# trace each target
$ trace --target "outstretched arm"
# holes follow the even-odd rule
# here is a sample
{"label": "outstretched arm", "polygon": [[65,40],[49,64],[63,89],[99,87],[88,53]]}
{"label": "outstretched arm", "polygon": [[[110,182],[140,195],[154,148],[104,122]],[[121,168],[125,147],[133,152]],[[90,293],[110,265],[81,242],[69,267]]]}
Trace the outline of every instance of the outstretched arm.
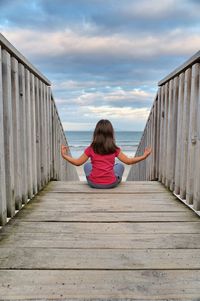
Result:
{"label": "outstretched arm", "polygon": [[143,155],[142,156],[134,157],[130,158],[126,156],[123,152],[120,151],[119,156],[118,154],[118,159],[124,163],[128,165],[134,164],[141,161],[146,159],[150,154],[152,151],[151,147],[147,147],[149,148],[146,148]]}
{"label": "outstretched arm", "polygon": [[84,153],[78,158],[74,158],[68,155],[67,154],[68,147],[67,147],[63,145],[61,145],[61,154],[63,158],[69,162],[74,165],[79,166],[86,162],[88,159],[88,155],[87,157],[85,153]]}

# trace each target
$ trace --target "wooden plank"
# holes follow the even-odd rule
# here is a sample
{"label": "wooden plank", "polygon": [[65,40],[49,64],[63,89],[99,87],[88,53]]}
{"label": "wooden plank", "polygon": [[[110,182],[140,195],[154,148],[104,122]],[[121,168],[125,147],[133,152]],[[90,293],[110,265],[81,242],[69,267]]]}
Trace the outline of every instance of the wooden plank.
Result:
{"label": "wooden plank", "polygon": [[21,152],[20,137],[22,133],[21,132],[20,124],[19,99],[19,79],[18,66],[18,62],[15,58],[11,58],[11,65],[12,73],[11,71],[12,89],[12,107],[13,129],[13,138],[15,158],[14,159],[14,176],[15,182],[14,180],[15,192],[15,206],[17,210],[21,209],[22,205],[22,184],[20,180],[21,180]]}
{"label": "wooden plank", "polygon": [[43,221],[47,221],[68,222],[66,221],[73,222],[78,222],[76,221],[85,222],[142,222],[140,221],[146,222],[150,222],[148,221],[155,222],[163,222],[182,221],[186,222],[195,221],[199,221],[199,217],[191,210],[183,211],[178,211],[170,212],[172,211],[160,212],[155,212],[151,211],[151,213],[142,211],[140,212],[70,212],[67,210],[62,209],[62,210],[40,210],[39,212],[35,210],[26,210],[22,209],[17,215],[17,219],[24,219],[27,221],[36,221],[34,222]]}
{"label": "wooden plank", "polygon": [[183,109],[184,89],[184,78],[185,74],[183,73],[181,73],[179,77],[179,83],[178,102],[178,108],[177,125],[177,129],[176,154],[175,174],[175,193],[178,194],[180,193],[180,181],[181,175],[180,171],[181,167],[181,156],[183,144],[182,130],[183,126],[182,127],[183,121]]}
{"label": "wooden plank", "polygon": [[19,107],[20,115],[20,124],[21,132],[20,136],[21,154],[20,158],[22,175],[21,177],[22,181],[22,201],[24,204],[27,203],[28,195],[28,191],[27,172],[27,155],[26,144],[27,146],[26,137],[27,137],[26,132],[26,121],[25,114],[26,116],[25,95],[25,77],[24,66],[21,64],[19,64],[19,82],[20,102],[20,109]]}
{"label": "wooden plank", "polygon": [[15,202],[14,179],[14,164],[13,133],[13,129],[12,106],[11,83],[11,58],[9,53],[4,49],[2,51],[2,72],[3,78],[2,76],[3,92],[3,109],[4,131],[4,140],[5,160],[6,190],[7,212],[8,217],[14,216],[15,212]]}
{"label": "wooden plank", "polygon": [[[98,300],[106,300],[110,299],[125,300],[125,298],[132,298],[132,300],[171,300],[189,300],[199,297],[200,277],[200,270],[194,270],[188,271],[183,270],[177,271],[171,270],[167,271],[163,270],[119,271],[100,271],[96,270],[92,271],[56,271],[52,270],[44,271],[23,271],[25,270],[15,271],[1,270],[0,275],[2,283],[0,290],[1,300],[12,300],[17,298],[21,300],[36,299],[47,299],[51,298],[58,299],[62,299],[90,300],[93,298],[98,298]],[[23,284],[23,290],[21,288]]]}
{"label": "wooden plank", "polygon": [[184,91],[183,118],[183,131],[182,133],[184,142],[182,151],[181,156],[181,168],[180,175],[181,173],[180,188],[180,197],[183,199],[187,198],[186,197],[186,191],[187,171],[187,165],[188,145],[188,134],[189,130],[188,126],[189,122],[189,114],[190,104],[191,84],[191,68],[188,68],[185,73]]}
{"label": "wooden plank", "polygon": [[192,65],[191,93],[190,100],[190,108],[189,127],[188,148],[187,167],[187,171],[186,192],[186,201],[189,205],[193,203],[194,181],[194,175],[195,165],[196,165],[199,158],[196,155],[197,130],[197,115],[198,105],[199,83],[199,63]]}
{"label": "wooden plank", "polygon": [[43,118],[43,140],[41,141],[43,146],[43,155],[44,173],[44,185],[48,183],[48,177],[47,173],[48,169],[47,152],[47,118],[47,88],[45,84],[43,84]]}
{"label": "wooden plank", "polygon": [[44,85],[40,80],[39,82],[40,100],[39,104],[40,120],[40,154],[41,162],[40,166],[41,172],[41,187],[43,188],[45,184],[45,147],[44,138],[45,140],[44,134],[45,136],[44,129]]}
{"label": "wooden plank", "polygon": [[[193,206],[195,210],[200,210],[200,169],[198,165],[198,164],[195,165],[194,178],[194,197]],[[200,158],[200,87],[199,90],[198,102],[197,123],[197,133],[196,158]],[[200,70],[199,72],[199,84],[200,82]]]}
{"label": "wooden plank", "polygon": [[155,181],[156,182],[150,181],[146,181],[146,183],[138,181],[134,183],[134,185],[133,186],[131,182],[122,182],[119,186],[114,188],[115,189],[96,189],[89,187],[86,181],[80,182],[73,182],[69,181],[65,182],[61,181],[51,181],[46,187],[45,185],[44,191],[52,192],[81,193],[93,193],[97,194],[102,193],[110,194],[114,193],[118,194],[119,193],[142,193],[140,194],[147,193],[158,193],[163,192],[163,193],[167,192],[169,193],[165,187],[159,183]]}
{"label": "wooden plank", "polygon": [[39,192],[42,186],[41,173],[41,139],[40,122],[41,124],[40,108],[41,104],[40,99],[40,87],[38,78],[35,78],[35,97],[36,95],[35,103],[36,121],[36,148],[37,166],[37,189]]}
{"label": "wooden plank", "polygon": [[199,249],[180,249],[177,253],[177,249],[142,249],[138,250],[118,249],[75,249],[71,250],[67,249],[49,248],[48,252],[42,248],[1,248],[0,259],[0,270],[12,268],[12,270],[17,269],[29,270],[33,269],[46,270],[44,269],[53,270],[57,269],[62,270],[72,269],[75,270],[94,270],[112,270],[117,269],[117,271],[126,269],[127,270],[139,270],[143,269],[147,270],[152,269],[162,269],[167,270],[174,269],[178,270],[183,269],[200,269],[200,264]]}
{"label": "wooden plank", "polygon": [[176,153],[176,149],[177,129],[177,116],[178,98],[178,94],[179,78],[177,77],[175,77],[173,81],[173,85],[172,104],[172,118],[171,133],[170,137],[171,141],[171,150],[170,159],[168,163],[169,167],[170,165],[169,174],[169,189],[172,191],[174,191],[175,181],[175,170],[176,156],[175,158]]}
{"label": "wooden plank", "polygon": [[196,249],[200,249],[200,234],[182,233],[175,234],[171,233],[152,234],[152,233],[127,234],[123,235],[119,234],[109,234],[99,233],[98,235],[94,233],[68,233],[67,235],[64,233],[58,233],[52,238],[52,233],[44,233],[10,233],[9,236],[1,234],[0,239],[0,247],[8,247],[15,246],[15,248],[29,247],[54,248],[67,248],[71,249],[75,248],[86,249],[90,248],[95,249],[103,248],[103,249],[107,248],[116,249],[120,248],[127,249],[142,249],[146,248],[159,249],[189,249],[193,248]]}
{"label": "wooden plank", "polygon": [[75,233],[80,234],[80,233],[113,234],[120,234],[124,235],[128,234],[149,233],[172,233],[176,234],[181,233],[187,233],[196,234],[200,233],[200,221],[192,222],[170,222],[172,223],[164,222],[156,222],[154,223],[150,222],[124,223],[126,222],[114,223],[104,223],[106,222],[98,223],[84,223],[77,221],[76,223],[62,222],[57,223],[51,222],[41,222],[37,223],[33,222],[29,222],[18,220],[14,220],[7,225],[1,232],[3,235],[11,233],[43,233],[54,234],[60,233],[71,234]]}
{"label": "wooden plank", "polygon": [[168,102],[167,121],[167,126],[166,149],[166,155],[165,159],[166,163],[165,167],[166,169],[166,173],[165,184],[168,189],[170,186],[170,177],[171,163],[170,165],[172,150],[173,152],[172,146],[172,142],[173,118],[172,114],[173,104],[173,80],[172,78],[169,82],[169,95]]}
{"label": "wooden plank", "polygon": [[27,172],[28,192],[28,198],[31,198],[33,195],[33,176],[32,157],[32,148],[33,140],[31,132],[31,103],[30,96],[31,98],[30,91],[30,71],[26,69],[25,70],[25,87],[26,107],[26,117],[25,115],[26,121],[26,139],[27,145],[26,143],[27,160],[28,164],[27,165]]}
{"label": "wooden plank", "polygon": [[164,129],[163,136],[163,166],[162,171],[163,169],[162,179],[162,183],[165,184],[166,180],[166,172],[167,168],[166,164],[167,152],[167,141],[168,131],[167,133],[168,127],[168,109],[169,101],[168,97],[169,91],[169,86],[167,82],[164,87],[164,92],[163,90],[164,96],[163,94],[164,100],[164,120],[163,131]]}
{"label": "wooden plank", "polygon": [[61,210],[63,207],[63,210],[84,212],[84,211],[88,212],[92,211],[94,212],[103,211],[124,212],[143,211],[141,212],[150,211],[155,211],[153,212],[160,211],[185,211],[186,209],[184,204],[178,201],[173,201],[173,198],[170,202],[159,200],[153,200],[141,199],[138,203],[138,200],[124,199],[123,203],[119,198],[114,198],[110,199],[104,195],[103,199],[90,197],[94,195],[91,195],[87,200],[82,198],[75,195],[68,197],[63,201],[56,198],[50,198],[48,196],[44,199],[39,197],[35,200],[34,198],[33,202],[29,202],[28,206],[24,210],[57,210]]}
{"label": "wooden plank", "polygon": [[164,86],[161,87],[160,105],[161,123],[160,126],[160,137],[159,154],[159,176],[158,178],[161,183],[164,176],[163,173],[164,158],[163,156],[164,148],[163,150],[164,142],[164,127],[165,117],[165,113],[164,108],[165,110],[165,105],[164,100],[165,102],[164,93]]}
{"label": "wooden plank", "polygon": [[33,173],[32,171],[33,181],[33,194],[36,194],[38,190],[37,181],[37,145],[36,126],[36,101],[35,77],[31,72],[30,77],[30,85],[31,103],[31,120],[32,128],[31,126],[32,142],[32,165]]}
{"label": "wooden plank", "polygon": [[0,46],[0,188],[1,186],[0,193],[0,225],[4,225],[6,223],[7,217],[7,212],[6,195],[6,191],[5,172],[5,162],[4,143],[4,136],[3,113],[3,100],[2,81],[2,55],[1,44]]}

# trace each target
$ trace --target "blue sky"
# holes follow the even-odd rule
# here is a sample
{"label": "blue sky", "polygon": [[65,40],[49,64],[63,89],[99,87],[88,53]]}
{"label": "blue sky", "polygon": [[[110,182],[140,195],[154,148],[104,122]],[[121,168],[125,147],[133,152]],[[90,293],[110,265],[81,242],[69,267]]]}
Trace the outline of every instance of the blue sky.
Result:
{"label": "blue sky", "polygon": [[143,130],[157,90],[157,82],[200,49],[200,1],[190,0],[106,0],[59,0],[55,1],[47,0],[26,1],[22,0],[0,0],[0,30],[3,35],[37,67],[52,83],[52,88],[62,122],[65,130],[92,130],[99,119],[104,118],[111,120],[116,130]]}

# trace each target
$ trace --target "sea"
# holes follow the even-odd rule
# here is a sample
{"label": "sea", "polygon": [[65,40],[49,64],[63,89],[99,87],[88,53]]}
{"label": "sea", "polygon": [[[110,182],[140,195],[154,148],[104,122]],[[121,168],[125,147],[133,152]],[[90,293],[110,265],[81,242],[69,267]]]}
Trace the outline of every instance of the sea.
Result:
{"label": "sea", "polygon": [[[85,148],[89,146],[91,144],[93,133],[92,131],[65,131],[65,133],[71,153],[72,156],[76,158],[83,154]],[[130,157],[134,156],[136,151],[142,135],[142,131],[115,131],[115,135],[116,143],[127,156]]]}

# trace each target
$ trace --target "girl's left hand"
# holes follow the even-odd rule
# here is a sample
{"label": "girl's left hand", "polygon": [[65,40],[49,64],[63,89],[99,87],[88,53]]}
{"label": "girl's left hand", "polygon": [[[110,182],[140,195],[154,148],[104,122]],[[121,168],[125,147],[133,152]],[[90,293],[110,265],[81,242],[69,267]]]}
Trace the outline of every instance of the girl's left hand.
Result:
{"label": "girl's left hand", "polygon": [[66,154],[69,148],[68,146],[61,145],[61,152],[62,154]]}
{"label": "girl's left hand", "polygon": [[152,148],[150,147],[146,147],[144,153],[145,157],[147,157],[151,154],[152,150]]}

